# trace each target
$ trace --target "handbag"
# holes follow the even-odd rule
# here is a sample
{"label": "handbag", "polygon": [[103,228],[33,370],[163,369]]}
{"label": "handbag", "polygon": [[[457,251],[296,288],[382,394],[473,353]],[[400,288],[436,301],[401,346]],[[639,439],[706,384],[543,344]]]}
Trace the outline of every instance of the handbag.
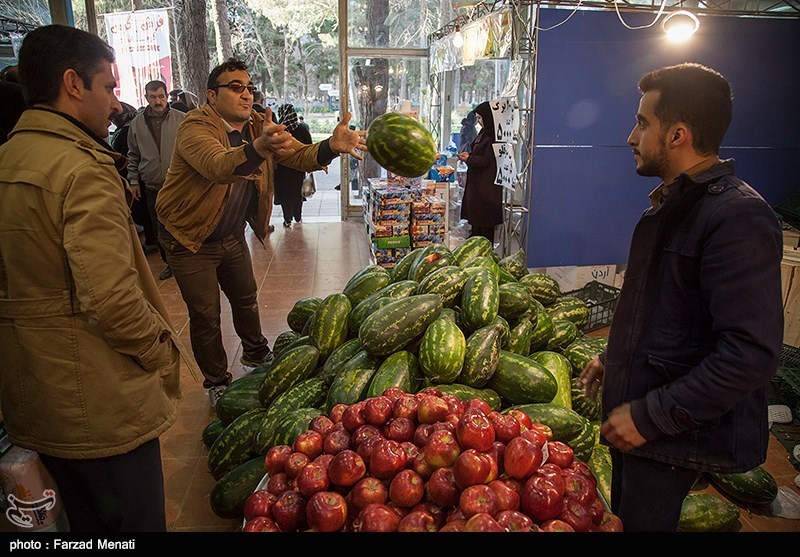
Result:
{"label": "handbag", "polygon": [[308,173],[303,180],[301,190],[302,196],[307,199],[313,196],[316,191],[314,178],[312,173]]}

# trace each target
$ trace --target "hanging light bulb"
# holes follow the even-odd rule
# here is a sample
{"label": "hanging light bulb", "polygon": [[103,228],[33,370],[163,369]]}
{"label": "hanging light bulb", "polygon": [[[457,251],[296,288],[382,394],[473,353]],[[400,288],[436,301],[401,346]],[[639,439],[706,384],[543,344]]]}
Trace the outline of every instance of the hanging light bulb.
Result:
{"label": "hanging light bulb", "polygon": [[666,34],[668,39],[672,42],[686,42],[699,28],[699,21],[697,17],[689,11],[683,10],[679,10],[668,15],[662,22],[662,27]]}

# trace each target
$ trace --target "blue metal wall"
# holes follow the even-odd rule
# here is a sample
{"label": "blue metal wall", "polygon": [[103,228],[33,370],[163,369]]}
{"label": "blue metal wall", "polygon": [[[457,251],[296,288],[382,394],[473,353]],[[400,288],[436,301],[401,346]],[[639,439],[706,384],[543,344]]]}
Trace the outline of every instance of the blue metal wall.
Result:
{"label": "blue metal wall", "polygon": [[[636,85],[642,74],[662,66],[684,62],[699,62],[720,71],[731,82],[734,94],[734,116],[720,156],[737,160],[737,173],[774,205],[800,186],[800,20],[787,20],[701,16],[700,30],[686,45],[667,44],[659,22],[649,29],[631,30],[624,27],[614,12],[578,12],[564,25],[539,34],[537,89],[535,105],[534,156],[530,175],[532,196],[528,247],[528,267],[626,263],[631,231],[648,202],[647,193],[658,184],[658,179],[637,176],[631,151],[625,142],[632,127],[640,96]],[[565,19],[567,10],[542,9],[539,27],[547,28]],[[633,27],[650,24],[655,15],[623,13],[624,22]]]}

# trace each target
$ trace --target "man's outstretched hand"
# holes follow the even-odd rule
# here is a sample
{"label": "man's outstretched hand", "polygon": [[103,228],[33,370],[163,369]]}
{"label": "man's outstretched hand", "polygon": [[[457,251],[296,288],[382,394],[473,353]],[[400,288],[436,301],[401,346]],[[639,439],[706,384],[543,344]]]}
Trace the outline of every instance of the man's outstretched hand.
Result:
{"label": "man's outstretched hand", "polygon": [[253,144],[259,154],[264,157],[268,151],[275,154],[289,154],[295,151],[296,141],[292,135],[286,129],[285,125],[278,124],[273,121],[271,108],[267,107],[264,115],[265,119],[261,136],[255,140]]}
{"label": "man's outstretched hand", "polygon": [[349,129],[349,123],[351,119],[351,115],[348,111],[334,129],[333,134],[329,141],[330,148],[336,153],[346,153],[362,161],[364,156],[359,152],[364,152],[367,150],[366,141],[366,130],[353,130]]}

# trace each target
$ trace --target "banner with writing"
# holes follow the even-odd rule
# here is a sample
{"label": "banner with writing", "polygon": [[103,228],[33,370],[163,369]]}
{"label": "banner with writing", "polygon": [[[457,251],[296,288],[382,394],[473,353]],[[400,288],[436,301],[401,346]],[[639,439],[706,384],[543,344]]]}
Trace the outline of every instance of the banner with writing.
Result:
{"label": "banner with writing", "polygon": [[168,10],[162,9],[154,9],[131,12],[124,12],[104,14],[110,46],[114,48],[116,57],[114,70],[117,81],[117,95],[120,100],[138,108],[146,104],[144,88],[149,81],[158,80],[165,82],[168,93],[172,88],[171,57]]}
{"label": "banner with writing", "polygon": [[497,172],[494,184],[513,190],[514,188],[514,181],[517,174],[514,153],[514,147],[512,143],[494,143],[493,147],[496,158],[497,166]]}
{"label": "banner with writing", "polygon": [[511,142],[515,141],[520,125],[520,113],[516,98],[500,97],[489,101],[495,126],[495,141],[500,142]]}

